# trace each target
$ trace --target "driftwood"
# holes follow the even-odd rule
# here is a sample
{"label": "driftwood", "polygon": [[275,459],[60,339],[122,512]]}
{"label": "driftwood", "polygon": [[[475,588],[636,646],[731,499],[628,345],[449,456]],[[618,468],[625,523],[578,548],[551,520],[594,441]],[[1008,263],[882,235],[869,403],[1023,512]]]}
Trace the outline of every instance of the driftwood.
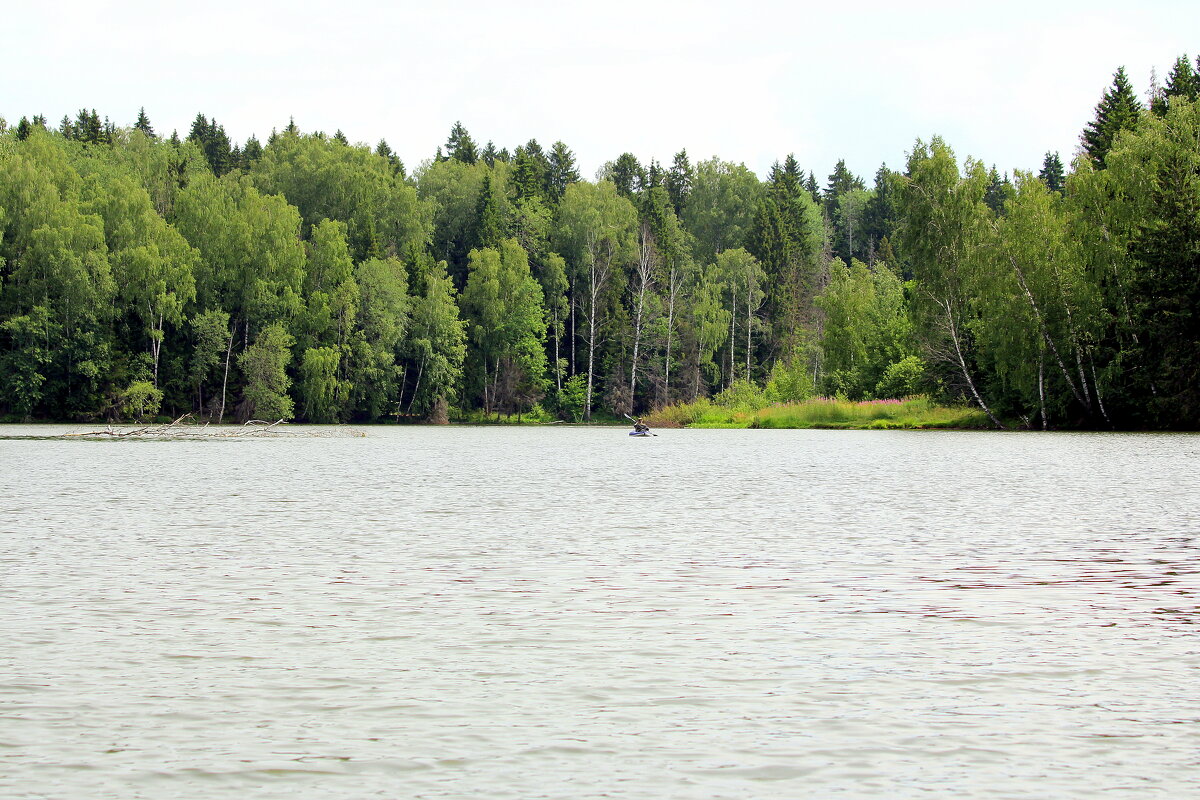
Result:
{"label": "driftwood", "polygon": [[111,424],[100,430],[62,434],[62,438],[105,439],[195,440],[219,440],[253,438],[257,437],[270,438],[289,437],[306,438],[363,437],[366,433],[348,428],[315,428],[287,429],[276,427],[288,425],[284,419],[274,421],[250,420],[239,426],[212,426],[207,422],[200,424],[188,413],[167,424],[129,428],[114,428]]}

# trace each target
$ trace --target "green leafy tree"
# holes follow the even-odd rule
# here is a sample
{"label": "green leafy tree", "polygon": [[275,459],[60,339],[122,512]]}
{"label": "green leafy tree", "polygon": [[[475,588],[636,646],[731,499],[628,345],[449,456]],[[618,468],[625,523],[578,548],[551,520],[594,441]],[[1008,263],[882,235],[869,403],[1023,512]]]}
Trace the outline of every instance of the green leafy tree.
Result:
{"label": "green leafy tree", "polygon": [[[624,285],[624,270],[636,257],[637,210],[610,180],[595,184],[583,182],[569,185],[559,208],[557,229],[555,233],[555,250],[563,255],[568,264],[572,299],[572,346],[571,357],[572,373],[578,372],[575,351],[577,337],[582,340],[587,349],[586,367],[587,383],[585,418],[590,419],[596,387],[597,353],[606,336],[619,299],[619,287]],[[577,335],[575,320],[577,315],[583,318]]]}
{"label": "green leafy tree", "polygon": [[455,388],[462,378],[466,347],[466,323],[460,319],[455,289],[443,262],[437,264],[425,262],[421,265],[417,283],[421,290],[413,301],[411,334],[404,347],[407,366],[405,374],[412,373],[412,388],[408,390],[407,413],[430,418],[434,421],[444,421],[445,406],[454,396]]}
{"label": "green leafy tree", "polygon": [[258,334],[253,344],[237,358],[246,381],[240,416],[247,420],[253,417],[270,421],[293,418],[294,403],[288,393],[291,383],[286,370],[291,358],[291,348],[294,342],[282,324],[276,322],[266,326]]}
{"label": "green leafy tree", "polygon": [[481,395],[485,413],[526,408],[544,395],[546,364],[544,342],[546,329],[541,288],[530,272],[527,255],[514,238],[503,241],[499,249],[487,248],[471,251],[468,281],[461,302],[473,346],[469,356],[475,373],[472,382]]}
{"label": "green leafy tree", "polygon": [[744,164],[735,164],[714,158],[697,164],[692,185],[682,217],[683,224],[695,241],[695,259],[704,263],[712,262],[722,250],[745,246],[755,220],[755,211],[764,190],[758,179]]}
{"label": "green leafy tree", "polygon": [[990,230],[991,213],[984,201],[988,176],[980,163],[969,159],[962,174],[952,150],[937,136],[928,143],[918,141],[908,159],[907,176],[900,195],[903,224],[900,232],[904,250],[910,259],[916,283],[913,306],[916,328],[931,366],[940,367],[942,377],[981,407],[997,427],[1003,427],[981,391],[971,331],[978,318],[979,309],[971,300],[980,294],[981,249]]}

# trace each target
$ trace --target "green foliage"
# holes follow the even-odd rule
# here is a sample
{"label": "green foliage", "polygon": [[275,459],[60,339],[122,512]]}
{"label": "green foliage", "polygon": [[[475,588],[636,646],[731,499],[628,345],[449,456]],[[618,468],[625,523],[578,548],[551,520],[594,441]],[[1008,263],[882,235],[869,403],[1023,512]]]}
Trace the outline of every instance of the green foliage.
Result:
{"label": "green foliage", "polygon": [[907,398],[919,393],[924,382],[926,368],[922,359],[915,355],[909,355],[887,367],[875,388],[874,395],[878,398]]}
{"label": "green foliage", "polygon": [[582,374],[576,374],[564,381],[562,388],[558,393],[557,398],[558,408],[575,422],[581,422],[584,418],[587,395],[587,387],[586,376]]}
{"label": "green foliage", "polygon": [[304,416],[311,422],[327,424],[342,421],[351,386],[349,382],[339,379],[340,351],[332,346],[306,349],[300,367],[300,393],[304,403]]}
{"label": "green foliage", "polygon": [[119,412],[123,418],[140,421],[147,417],[152,417],[158,413],[163,399],[163,392],[157,388],[149,381],[135,381],[119,395]]}
{"label": "green foliage", "polygon": [[848,268],[839,258],[830,263],[830,281],[816,302],[826,315],[822,342],[824,370],[823,389],[827,394],[858,400],[870,398],[888,366],[911,354],[911,327],[902,285],[897,277],[883,265],[873,269],[855,259]]}
{"label": "green foliage", "polygon": [[584,181],[566,144],[479,148],[460,123],[450,133],[445,156],[421,163],[412,182],[385,140],[373,149],[290,125],[265,141],[234,145],[216,120],[198,114],[187,141],[158,137],[143,108],[131,128],[119,128],[92,108],[65,117],[53,132],[38,115],[8,129],[0,120],[0,416],[69,419],[191,410],[215,419],[236,399],[236,416],[292,416],[328,422],[408,417],[444,421],[452,403],[461,417],[544,418],[546,406],[565,417],[610,419],[625,409],[663,406],[674,424],[943,424],[933,417],[876,418],[839,401],[799,413],[817,391],[850,399],[935,392],[945,401],[974,403],[997,426],[1200,427],[1196,264],[1200,261],[1200,131],[1197,70],[1182,56],[1144,114],[1121,69],[1083,136],[1085,154],[1066,172],[1057,154],[1047,153],[1038,175],[958,161],[945,141],[917,142],[902,173],[879,167],[871,191],[839,161],[824,192],[790,155],[762,182],[744,166],[714,159],[693,166],[684,150],[667,166],[626,153],[602,169],[605,180]]}
{"label": "green foliage", "polygon": [[1136,129],[1143,109],[1130,83],[1123,66],[1115,73],[1112,86],[1105,91],[1096,109],[1095,118],[1087,124],[1082,136],[1082,142],[1084,149],[1095,165],[1101,168],[1105,167],[1107,155],[1116,143],[1117,137],[1122,131]]}
{"label": "green foliage", "polygon": [[244,401],[245,407],[241,416],[247,419],[254,417],[270,421],[292,419],[295,404],[288,393],[292,381],[285,371],[291,359],[292,337],[280,323],[273,323],[263,329],[252,344],[238,358],[238,363],[245,376]]}

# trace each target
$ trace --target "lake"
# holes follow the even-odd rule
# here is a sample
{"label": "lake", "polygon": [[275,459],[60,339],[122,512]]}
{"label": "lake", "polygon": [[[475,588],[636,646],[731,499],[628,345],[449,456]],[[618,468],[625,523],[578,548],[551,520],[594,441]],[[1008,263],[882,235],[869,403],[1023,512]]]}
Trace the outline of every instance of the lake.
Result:
{"label": "lake", "polygon": [[[9,798],[520,798],[1062,798],[1200,797],[1200,436],[941,432],[659,430],[655,438],[629,438],[621,428],[565,427],[364,427],[365,438],[327,438],[327,429],[294,428],[289,438],[211,442],[0,440],[0,795]],[[75,428],[3,426],[0,435],[54,434]]]}

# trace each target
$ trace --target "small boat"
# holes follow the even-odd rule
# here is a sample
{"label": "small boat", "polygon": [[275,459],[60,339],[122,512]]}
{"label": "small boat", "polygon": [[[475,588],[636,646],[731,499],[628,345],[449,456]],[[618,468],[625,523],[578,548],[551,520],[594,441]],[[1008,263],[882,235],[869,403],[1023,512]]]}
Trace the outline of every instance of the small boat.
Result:
{"label": "small boat", "polygon": [[653,435],[648,431],[632,431],[627,435],[638,437],[647,437]]}

